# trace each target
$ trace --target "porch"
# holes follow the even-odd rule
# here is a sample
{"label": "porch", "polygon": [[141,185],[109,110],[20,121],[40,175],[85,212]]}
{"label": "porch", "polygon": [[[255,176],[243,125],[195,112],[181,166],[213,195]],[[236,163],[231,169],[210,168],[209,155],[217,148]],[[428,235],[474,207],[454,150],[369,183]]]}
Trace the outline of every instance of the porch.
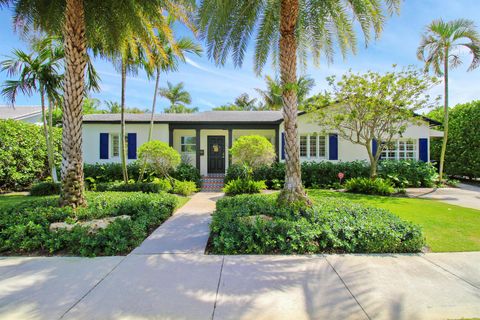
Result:
{"label": "porch", "polygon": [[180,153],[183,161],[188,162],[195,166],[199,169],[202,176],[206,176],[214,174],[224,174],[233,160],[229,152],[235,140],[242,136],[251,135],[259,135],[264,136],[271,142],[275,149],[278,158],[280,148],[279,141],[279,124],[251,124],[241,123],[235,124],[207,123],[197,124],[187,123],[183,124],[179,123],[169,123],[169,145]]}

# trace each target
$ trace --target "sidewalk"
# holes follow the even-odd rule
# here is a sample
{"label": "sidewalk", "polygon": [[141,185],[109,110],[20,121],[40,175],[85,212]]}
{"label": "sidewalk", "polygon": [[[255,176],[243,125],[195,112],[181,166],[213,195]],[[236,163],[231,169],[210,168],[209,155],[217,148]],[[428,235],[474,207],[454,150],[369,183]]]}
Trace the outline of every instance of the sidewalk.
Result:
{"label": "sidewalk", "polygon": [[57,257],[17,258],[0,258],[0,319],[264,319],[455,319],[480,317],[480,252],[416,254],[281,256],[209,256],[202,254],[208,238],[208,225],[215,201],[221,193],[198,193],[169,220],[160,227],[127,257],[79,258]]}

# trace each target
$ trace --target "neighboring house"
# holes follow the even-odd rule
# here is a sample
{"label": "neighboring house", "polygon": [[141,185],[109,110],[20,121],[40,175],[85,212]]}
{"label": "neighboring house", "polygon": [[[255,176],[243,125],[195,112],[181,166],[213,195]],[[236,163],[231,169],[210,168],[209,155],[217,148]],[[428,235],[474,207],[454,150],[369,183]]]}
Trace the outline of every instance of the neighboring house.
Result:
{"label": "neighboring house", "polygon": [[37,106],[16,106],[15,108],[11,106],[0,106],[0,119],[10,119],[22,121],[30,123],[41,124],[42,122],[42,114],[41,107]]}
{"label": "neighboring house", "polygon": [[[191,114],[156,114],[154,120],[153,139],[167,142],[182,155],[183,159],[198,167],[202,175],[225,172],[231,160],[227,151],[238,137],[245,135],[261,135],[266,137],[274,146],[280,162],[285,158],[283,138],[283,119],[281,111],[208,111]],[[298,127],[301,161],[340,161],[369,160],[365,147],[351,143],[338,137],[336,133],[324,134],[319,124],[311,121],[309,114],[299,112]],[[90,114],[83,117],[83,153],[85,163],[107,163],[120,161],[120,114]],[[429,161],[429,139],[443,134],[432,128],[437,122],[423,117],[420,122],[409,126],[404,134],[395,141],[390,148],[382,153],[383,159],[412,159]],[[129,162],[137,159],[137,148],[147,141],[150,115],[146,114],[126,114],[126,137]]]}

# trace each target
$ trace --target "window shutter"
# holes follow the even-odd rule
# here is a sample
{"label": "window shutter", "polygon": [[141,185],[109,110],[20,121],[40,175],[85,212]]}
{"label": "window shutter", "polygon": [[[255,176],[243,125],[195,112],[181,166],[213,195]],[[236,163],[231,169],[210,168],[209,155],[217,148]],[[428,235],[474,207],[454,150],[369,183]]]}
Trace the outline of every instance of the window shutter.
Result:
{"label": "window shutter", "polygon": [[378,140],[374,139],[372,141],[372,153],[375,158],[377,150],[378,144],[377,146],[377,141]]}
{"label": "window shutter", "polygon": [[109,153],[109,134],[107,133],[100,133],[100,159],[108,159]]}
{"label": "window shutter", "polygon": [[127,134],[128,144],[128,159],[136,159],[137,157],[137,134],[135,133],[129,133]]}
{"label": "window shutter", "polygon": [[419,160],[424,162],[428,162],[428,147],[429,149],[428,142],[428,138],[420,138],[419,141]]}
{"label": "window shutter", "polygon": [[329,160],[338,160],[338,135],[336,134],[330,134],[329,137]]}
{"label": "window shutter", "polygon": [[284,160],[285,158],[285,134],[283,131],[281,134],[281,159]]}

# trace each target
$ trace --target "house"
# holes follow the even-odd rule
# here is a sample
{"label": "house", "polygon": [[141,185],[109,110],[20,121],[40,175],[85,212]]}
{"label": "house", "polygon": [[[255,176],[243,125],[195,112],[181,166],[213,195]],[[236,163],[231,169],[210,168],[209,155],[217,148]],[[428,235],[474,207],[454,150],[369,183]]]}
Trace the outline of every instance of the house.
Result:
{"label": "house", "polygon": [[[253,134],[265,136],[273,145],[280,161],[284,161],[283,124],[282,111],[208,111],[190,114],[155,114],[154,119],[153,139],[167,142],[182,155],[183,160],[189,162],[199,168],[202,175],[225,173],[231,160],[227,151],[238,137]],[[368,155],[364,147],[339,138],[336,133],[323,134],[320,125],[312,121],[309,114],[300,112],[298,118],[298,127],[301,161],[341,161],[368,160]],[[83,117],[83,153],[85,163],[120,162],[120,114],[90,114]],[[390,147],[381,154],[383,159],[414,159],[424,161],[430,161],[429,144],[431,137],[441,136],[442,132],[432,128],[437,122],[423,117],[420,122],[410,125],[402,136],[397,138]],[[147,141],[150,118],[150,114],[126,114],[126,138],[129,163],[137,158],[137,148]]]}
{"label": "house", "polygon": [[15,106],[17,107],[8,106],[2,105],[4,106],[0,106],[0,119],[10,119],[22,121],[30,123],[38,124],[42,123],[42,112],[41,107],[37,106]]}

